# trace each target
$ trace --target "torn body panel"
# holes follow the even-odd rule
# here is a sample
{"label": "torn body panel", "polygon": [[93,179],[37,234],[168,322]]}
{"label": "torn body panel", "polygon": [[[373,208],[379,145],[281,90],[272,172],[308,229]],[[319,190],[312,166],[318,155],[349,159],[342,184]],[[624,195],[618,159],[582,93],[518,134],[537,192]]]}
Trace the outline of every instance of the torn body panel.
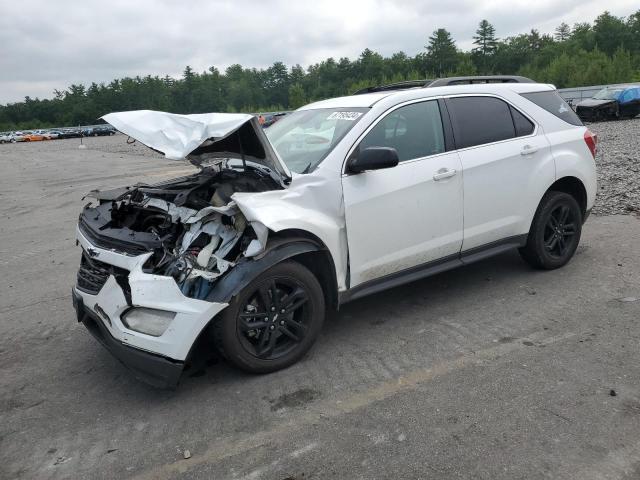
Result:
{"label": "torn body panel", "polygon": [[291,173],[267,139],[256,117],[248,114],[215,113],[183,115],[147,110],[139,110],[107,114],[102,118],[123,133],[151,148],[164,154],[166,158],[173,160],[187,159],[196,166],[205,166],[218,163],[232,158],[251,161],[267,168],[285,183],[291,177]]}
{"label": "torn body panel", "polygon": [[290,185],[284,190],[276,190],[255,194],[235,193],[233,199],[249,222],[259,222],[273,232],[296,231],[307,232],[321,241],[333,258],[338,289],[343,290],[347,288],[348,253],[342,192],[340,178],[335,178],[327,171],[320,168],[311,175],[294,175]]}
{"label": "torn body panel", "polygon": [[[113,275],[109,275],[98,292],[89,292],[79,286],[74,287],[75,294],[82,298],[84,306],[100,319],[112,337],[126,345],[147,351],[153,352],[174,360],[184,361],[187,357],[191,346],[202,330],[214,316],[226,307],[227,303],[215,303],[186,297],[171,277],[146,273],[142,267],[153,253],[147,253],[136,256],[132,256],[97,247],[78,228],[77,235],[78,242],[85,252],[92,250],[95,261],[109,265],[115,265],[129,272],[128,279],[129,292],[125,292]],[[122,321],[122,315],[133,307],[140,307],[164,311],[174,312],[175,316],[162,335],[154,336],[129,329]],[[126,299],[130,294],[130,302]]]}
{"label": "torn body panel", "polygon": [[266,227],[259,222],[253,229],[231,197],[236,191],[257,193],[281,188],[268,174],[257,168],[248,167],[244,170],[207,168],[194,175],[156,185],[142,185],[118,191],[119,196],[108,192],[92,194],[99,201],[98,205],[87,205],[80,216],[79,230],[97,246],[133,255],[151,252],[143,267],[149,273],[172,277],[185,295],[201,299],[206,297],[217,277],[223,274],[242,257],[256,255],[265,248],[268,234]]}

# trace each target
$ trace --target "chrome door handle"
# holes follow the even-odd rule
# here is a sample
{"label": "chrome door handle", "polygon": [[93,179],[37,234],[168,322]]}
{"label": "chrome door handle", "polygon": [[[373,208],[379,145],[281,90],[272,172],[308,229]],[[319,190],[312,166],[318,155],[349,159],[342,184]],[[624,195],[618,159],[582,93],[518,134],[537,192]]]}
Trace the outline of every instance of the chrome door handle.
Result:
{"label": "chrome door handle", "polygon": [[521,153],[521,155],[529,155],[537,152],[538,151],[538,147],[530,145],[526,145],[522,148]]}
{"label": "chrome door handle", "polygon": [[457,170],[454,169],[440,168],[433,176],[434,181],[439,181],[452,177],[457,174]]}

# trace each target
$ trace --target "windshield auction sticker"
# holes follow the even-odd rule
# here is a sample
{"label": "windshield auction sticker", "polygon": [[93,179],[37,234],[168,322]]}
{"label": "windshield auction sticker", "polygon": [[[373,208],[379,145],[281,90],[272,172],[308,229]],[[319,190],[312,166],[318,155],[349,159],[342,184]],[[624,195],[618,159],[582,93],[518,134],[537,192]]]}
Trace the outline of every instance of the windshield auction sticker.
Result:
{"label": "windshield auction sticker", "polygon": [[362,112],[355,112],[341,111],[337,111],[339,112],[334,112],[327,117],[327,120],[340,120],[353,121],[359,118],[362,114]]}

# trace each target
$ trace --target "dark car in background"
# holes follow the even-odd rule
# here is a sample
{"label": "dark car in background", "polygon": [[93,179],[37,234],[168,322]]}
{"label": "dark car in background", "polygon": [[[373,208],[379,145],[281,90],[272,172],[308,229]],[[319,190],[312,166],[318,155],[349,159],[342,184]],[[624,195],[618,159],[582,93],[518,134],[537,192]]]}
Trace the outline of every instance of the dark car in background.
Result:
{"label": "dark car in background", "polygon": [[606,87],[601,90],[591,98],[579,102],[576,106],[576,113],[582,120],[591,121],[597,121],[611,119],[632,118],[640,114],[640,85],[620,85]]}
{"label": "dark car in background", "polygon": [[79,128],[68,128],[63,130],[63,136],[58,138],[79,138],[83,136],[83,131]]}
{"label": "dark car in background", "polygon": [[276,113],[268,115],[265,116],[265,121],[263,125],[262,124],[263,128],[266,128],[272,125],[282,118],[287,115],[287,112],[279,112],[281,113]]}
{"label": "dark car in background", "polygon": [[89,127],[82,130],[82,135],[86,137],[91,136],[104,136],[115,135],[116,131],[112,126],[108,125],[101,126]]}

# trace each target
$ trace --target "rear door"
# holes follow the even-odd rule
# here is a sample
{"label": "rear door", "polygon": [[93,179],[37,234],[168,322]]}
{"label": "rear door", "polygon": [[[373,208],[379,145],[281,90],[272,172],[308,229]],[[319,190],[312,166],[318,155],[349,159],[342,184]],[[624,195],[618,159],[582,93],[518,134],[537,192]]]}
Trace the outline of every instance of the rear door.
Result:
{"label": "rear door", "polygon": [[549,143],[540,127],[517,108],[498,97],[488,95],[453,96],[446,100],[453,127],[456,144],[464,172],[464,231],[463,252],[495,242],[508,241],[527,233],[532,219],[540,199],[539,185],[551,185],[555,178],[555,165]]}
{"label": "rear door", "polygon": [[388,113],[369,129],[355,149],[354,154],[360,149],[376,146],[391,147],[397,150],[400,162],[396,167],[342,176],[348,244],[351,287],[445,257],[458,254],[462,245],[463,209],[462,174],[460,160],[456,152],[448,148],[438,100],[428,100],[401,106]]}

